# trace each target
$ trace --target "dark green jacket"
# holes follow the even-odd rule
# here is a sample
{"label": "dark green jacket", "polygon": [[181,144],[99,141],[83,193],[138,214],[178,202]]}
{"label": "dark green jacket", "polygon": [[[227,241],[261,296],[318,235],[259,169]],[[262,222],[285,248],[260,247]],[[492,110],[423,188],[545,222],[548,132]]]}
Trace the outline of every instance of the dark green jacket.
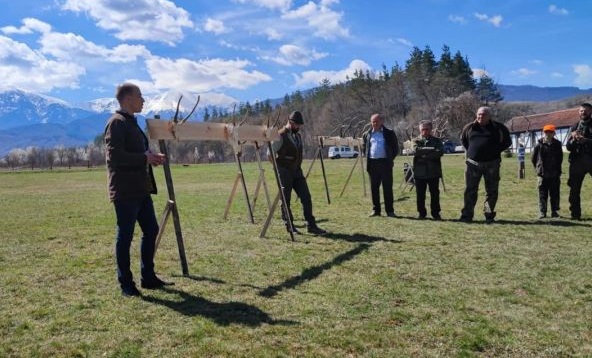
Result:
{"label": "dark green jacket", "polygon": [[413,162],[414,179],[425,179],[438,178],[442,176],[441,161],[441,157],[443,154],[443,144],[440,138],[432,136],[425,138],[419,136],[413,140],[414,157]]}

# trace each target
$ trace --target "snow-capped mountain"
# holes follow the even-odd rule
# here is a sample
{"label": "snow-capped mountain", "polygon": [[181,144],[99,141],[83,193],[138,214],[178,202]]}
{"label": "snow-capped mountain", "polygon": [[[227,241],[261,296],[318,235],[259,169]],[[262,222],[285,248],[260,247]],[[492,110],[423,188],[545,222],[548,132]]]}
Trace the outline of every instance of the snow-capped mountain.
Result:
{"label": "snow-capped mountain", "polygon": [[[102,98],[74,105],[56,98],[12,88],[0,92],[0,156],[4,155],[14,148],[24,148],[29,146],[52,147],[61,144],[67,146],[80,146],[86,144],[102,133],[108,117],[120,106],[114,98]],[[179,116],[184,117],[188,115],[197,101],[197,95],[186,91],[171,90],[154,96],[145,96],[144,111],[138,116],[148,118],[158,114],[164,119],[173,118],[178,100],[183,96],[179,108]],[[211,106],[230,107],[237,101],[233,98],[223,94],[211,93],[201,94],[199,106],[189,120],[198,120],[203,117],[204,108]]]}
{"label": "snow-capped mountain", "polygon": [[32,93],[17,89],[10,89],[0,93],[0,129],[7,129],[25,125],[44,123],[67,123],[71,121],[87,117],[93,113],[79,108],[75,108],[66,102],[52,97]]}
{"label": "snow-capped mountain", "polygon": [[[145,96],[146,101],[141,115],[149,118],[159,114],[162,119],[169,119],[174,116],[179,99],[181,99],[179,106],[179,117],[184,117],[188,115],[196,104],[198,99],[198,95],[187,91],[175,90],[171,90],[151,97]],[[199,95],[199,104],[189,120],[195,120],[203,117],[204,109],[213,106],[221,108],[231,108],[233,104],[238,103],[237,100],[227,95],[218,93],[205,93]]]}
{"label": "snow-capped mountain", "polygon": [[77,107],[86,110],[98,113],[112,113],[119,108],[119,104],[115,98],[101,98],[81,103],[77,105]]}

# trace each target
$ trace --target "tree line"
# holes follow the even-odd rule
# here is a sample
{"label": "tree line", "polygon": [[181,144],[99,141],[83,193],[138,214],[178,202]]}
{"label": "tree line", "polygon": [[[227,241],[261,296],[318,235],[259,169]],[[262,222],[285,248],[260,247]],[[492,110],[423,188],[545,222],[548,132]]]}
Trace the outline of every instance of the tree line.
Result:
{"label": "tree line", "polygon": [[[328,79],[323,79],[318,86],[304,92],[299,90],[284,96],[280,103],[274,105],[270,100],[240,103],[236,108],[208,107],[203,110],[203,122],[238,122],[246,119],[248,124],[262,124],[273,123],[279,118],[278,126],[284,125],[288,113],[298,109],[306,119],[303,132],[305,156],[310,158],[317,149],[317,136],[336,135],[359,137],[369,122],[371,113],[381,113],[386,119],[385,124],[394,129],[401,143],[418,135],[417,124],[422,120],[428,119],[434,122],[434,135],[457,142],[460,131],[465,124],[473,120],[478,107],[484,105],[492,107],[495,119],[504,122],[515,116],[533,114],[532,104],[505,104],[495,81],[485,73],[475,79],[467,57],[457,50],[454,54],[447,45],[443,45],[439,59],[428,45],[423,48],[413,47],[404,66],[396,62],[389,67],[385,65],[378,71],[356,71],[342,83],[333,83]],[[94,166],[104,164],[104,145],[100,134],[89,146],[74,148],[57,147],[52,149],[35,148],[15,149],[3,158],[0,164],[9,167],[23,166],[52,168],[56,164],[61,166],[82,165]],[[235,160],[231,146],[221,142],[195,141],[168,141],[169,160],[173,163],[193,163],[222,162]],[[252,146],[244,146],[242,153],[244,161],[254,160],[256,149]]]}

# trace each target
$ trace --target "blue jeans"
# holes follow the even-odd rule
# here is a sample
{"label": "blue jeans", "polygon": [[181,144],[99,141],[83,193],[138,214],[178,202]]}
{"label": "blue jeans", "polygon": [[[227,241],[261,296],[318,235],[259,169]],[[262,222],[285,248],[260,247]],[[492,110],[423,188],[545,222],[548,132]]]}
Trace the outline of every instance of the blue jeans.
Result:
{"label": "blue jeans", "polygon": [[122,287],[129,286],[134,284],[133,277],[130,267],[130,248],[134,233],[135,223],[138,222],[143,234],[141,240],[141,274],[143,279],[151,279],[155,278],[154,265],[155,242],[159,227],[155,214],[152,199],[150,195],[146,195],[145,197],[136,199],[119,199],[114,201],[117,223],[117,233],[115,250],[117,265],[117,271],[118,279]]}

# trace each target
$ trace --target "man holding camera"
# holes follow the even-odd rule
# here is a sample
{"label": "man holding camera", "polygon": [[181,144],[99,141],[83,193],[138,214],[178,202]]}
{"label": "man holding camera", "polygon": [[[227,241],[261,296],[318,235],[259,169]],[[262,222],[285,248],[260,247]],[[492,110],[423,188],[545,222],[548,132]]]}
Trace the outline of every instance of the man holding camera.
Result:
{"label": "man holding camera", "polygon": [[584,103],[580,105],[579,113],[580,121],[570,128],[571,133],[566,144],[566,148],[570,153],[568,158],[569,162],[569,172],[568,185],[570,188],[569,198],[571,218],[577,220],[581,220],[581,210],[580,195],[582,184],[586,174],[592,174],[592,105],[589,103]]}

